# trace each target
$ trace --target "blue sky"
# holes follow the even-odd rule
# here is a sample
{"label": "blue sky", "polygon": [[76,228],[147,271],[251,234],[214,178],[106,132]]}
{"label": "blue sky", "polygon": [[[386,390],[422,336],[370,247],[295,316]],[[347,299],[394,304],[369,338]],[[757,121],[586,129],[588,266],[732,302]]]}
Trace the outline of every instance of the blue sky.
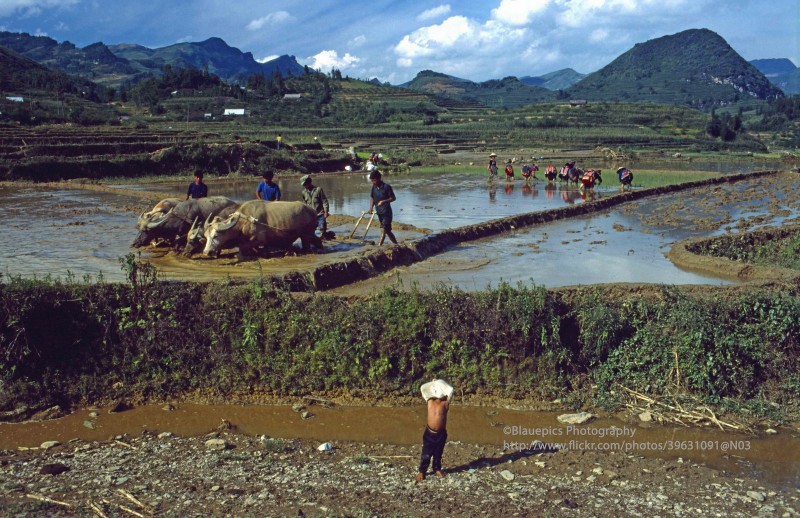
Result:
{"label": "blue sky", "polygon": [[328,72],[334,66],[353,78],[376,78],[396,84],[412,79],[420,70],[429,69],[476,81],[512,76],[535,76],[569,67],[585,74],[600,69],[637,43],[694,28],[707,28],[720,34],[744,59],[788,58],[800,66],[800,0],[477,0],[444,2],[419,0],[282,0],[177,0],[156,2],[151,0],[0,0],[0,30],[46,35],[60,42],[67,40],[81,47],[100,41],[107,44],[133,43],[155,48],[188,41],[201,41],[215,36],[262,61],[283,54],[294,55],[300,63]]}

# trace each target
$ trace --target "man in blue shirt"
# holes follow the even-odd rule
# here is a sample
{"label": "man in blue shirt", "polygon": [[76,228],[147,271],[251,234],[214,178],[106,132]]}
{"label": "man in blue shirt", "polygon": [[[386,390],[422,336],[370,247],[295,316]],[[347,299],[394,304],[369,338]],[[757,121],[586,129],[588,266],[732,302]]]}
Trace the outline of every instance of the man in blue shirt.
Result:
{"label": "man in blue shirt", "polygon": [[279,201],[281,197],[281,192],[279,186],[272,181],[274,176],[273,171],[269,170],[263,173],[263,179],[258,185],[256,193],[258,199],[266,201]]}
{"label": "man in blue shirt", "polygon": [[194,176],[194,181],[190,183],[187,191],[186,200],[191,199],[189,198],[196,199],[203,198],[208,196],[208,189],[207,185],[203,181],[203,172],[196,172]]}
{"label": "man in blue shirt", "polygon": [[390,203],[396,201],[395,195],[391,186],[381,181],[381,172],[374,170],[369,174],[369,178],[372,184],[370,205],[368,213],[372,213],[374,207],[379,219],[382,230],[379,245],[383,244],[385,237],[388,237],[392,243],[397,244],[397,241],[392,231],[392,225],[393,213]]}

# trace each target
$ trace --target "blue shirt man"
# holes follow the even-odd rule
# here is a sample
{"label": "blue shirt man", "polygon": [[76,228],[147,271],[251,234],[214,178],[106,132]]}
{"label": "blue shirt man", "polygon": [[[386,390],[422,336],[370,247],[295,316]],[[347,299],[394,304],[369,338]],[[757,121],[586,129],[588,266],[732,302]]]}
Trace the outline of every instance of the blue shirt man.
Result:
{"label": "blue shirt man", "polygon": [[281,192],[279,186],[272,181],[274,176],[273,171],[266,171],[263,175],[263,179],[258,185],[256,193],[258,199],[266,201],[279,201],[281,197]]}
{"label": "blue shirt man", "polygon": [[187,191],[186,200],[190,198],[195,199],[203,198],[208,196],[208,189],[207,185],[203,181],[203,172],[197,172],[194,176],[194,181],[190,183]]}

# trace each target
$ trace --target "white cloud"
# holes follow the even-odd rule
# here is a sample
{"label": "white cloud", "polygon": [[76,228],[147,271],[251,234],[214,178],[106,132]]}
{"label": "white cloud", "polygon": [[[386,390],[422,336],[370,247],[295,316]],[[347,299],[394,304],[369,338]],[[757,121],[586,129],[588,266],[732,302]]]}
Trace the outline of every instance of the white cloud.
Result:
{"label": "white cloud", "polygon": [[250,31],[256,31],[261,29],[266,26],[273,26],[282,23],[289,22],[293,18],[287,11],[277,11],[251,21],[247,24],[246,29]]}
{"label": "white cloud", "polygon": [[278,55],[271,55],[255,60],[260,63],[265,63],[271,61],[281,56]]}
{"label": "white cloud", "polygon": [[317,54],[308,58],[308,66],[313,69],[325,72],[335,68],[342,70],[357,65],[362,59],[347,53],[340,57],[336,50],[323,50]]}
{"label": "white cloud", "polygon": [[457,42],[470,36],[476,36],[479,30],[473,22],[461,15],[449,18],[440,24],[421,28],[404,37],[394,48],[395,53],[399,55],[401,59],[412,59],[424,56],[430,56],[440,49],[452,48]]}
{"label": "white cloud", "polygon": [[41,13],[45,9],[67,7],[77,4],[81,0],[0,0],[0,17],[9,16],[21,13],[21,17],[26,17],[35,16]]}
{"label": "white cloud", "polygon": [[363,45],[367,40],[366,36],[362,34],[362,35],[357,36],[352,39],[348,42],[348,46],[352,48],[359,47]]}
{"label": "white cloud", "polygon": [[592,31],[589,37],[589,40],[594,43],[598,43],[606,40],[609,34],[606,29],[599,28]]}
{"label": "white cloud", "polygon": [[182,43],[191,42],[194,40],[192,35],[186,35],[176,40],[176,43]]}
{"label": "white cloud", "polygon": [[597,24],[599,18],[613,22],[624,16],[645,16],[652,19],[665,14],[682,14],[687,7],[693,6],[693,0],[555,0],[559,9],[557,17],[559,23],[566,26],[578,28]]}
{"label": "white cloud", "polygon": [[423,12],[417,16],[417,20],[422,21],[433,19],[445,15],[449,14],[451,11],[451,6],[448,4],[443,4],[433,8],[429,9]]}
{"label": "white cloud", "polygon": [[534,16],[545,11],[551,2],[550,0],[502,0],[497,8],[492,10],[492,17],[501,22],[511,25],[526,25],[532,21]]}

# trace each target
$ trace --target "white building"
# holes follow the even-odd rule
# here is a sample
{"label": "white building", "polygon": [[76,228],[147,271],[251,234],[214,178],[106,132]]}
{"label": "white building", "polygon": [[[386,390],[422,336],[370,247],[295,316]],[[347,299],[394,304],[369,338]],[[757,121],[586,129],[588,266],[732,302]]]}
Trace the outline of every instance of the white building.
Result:
{"label": "white building", "polygon": [[223,115],[226,116],[246,116],[250,114],[249,110],[247,110],[243,108],[238,108],[236,109],[225,109]]}

